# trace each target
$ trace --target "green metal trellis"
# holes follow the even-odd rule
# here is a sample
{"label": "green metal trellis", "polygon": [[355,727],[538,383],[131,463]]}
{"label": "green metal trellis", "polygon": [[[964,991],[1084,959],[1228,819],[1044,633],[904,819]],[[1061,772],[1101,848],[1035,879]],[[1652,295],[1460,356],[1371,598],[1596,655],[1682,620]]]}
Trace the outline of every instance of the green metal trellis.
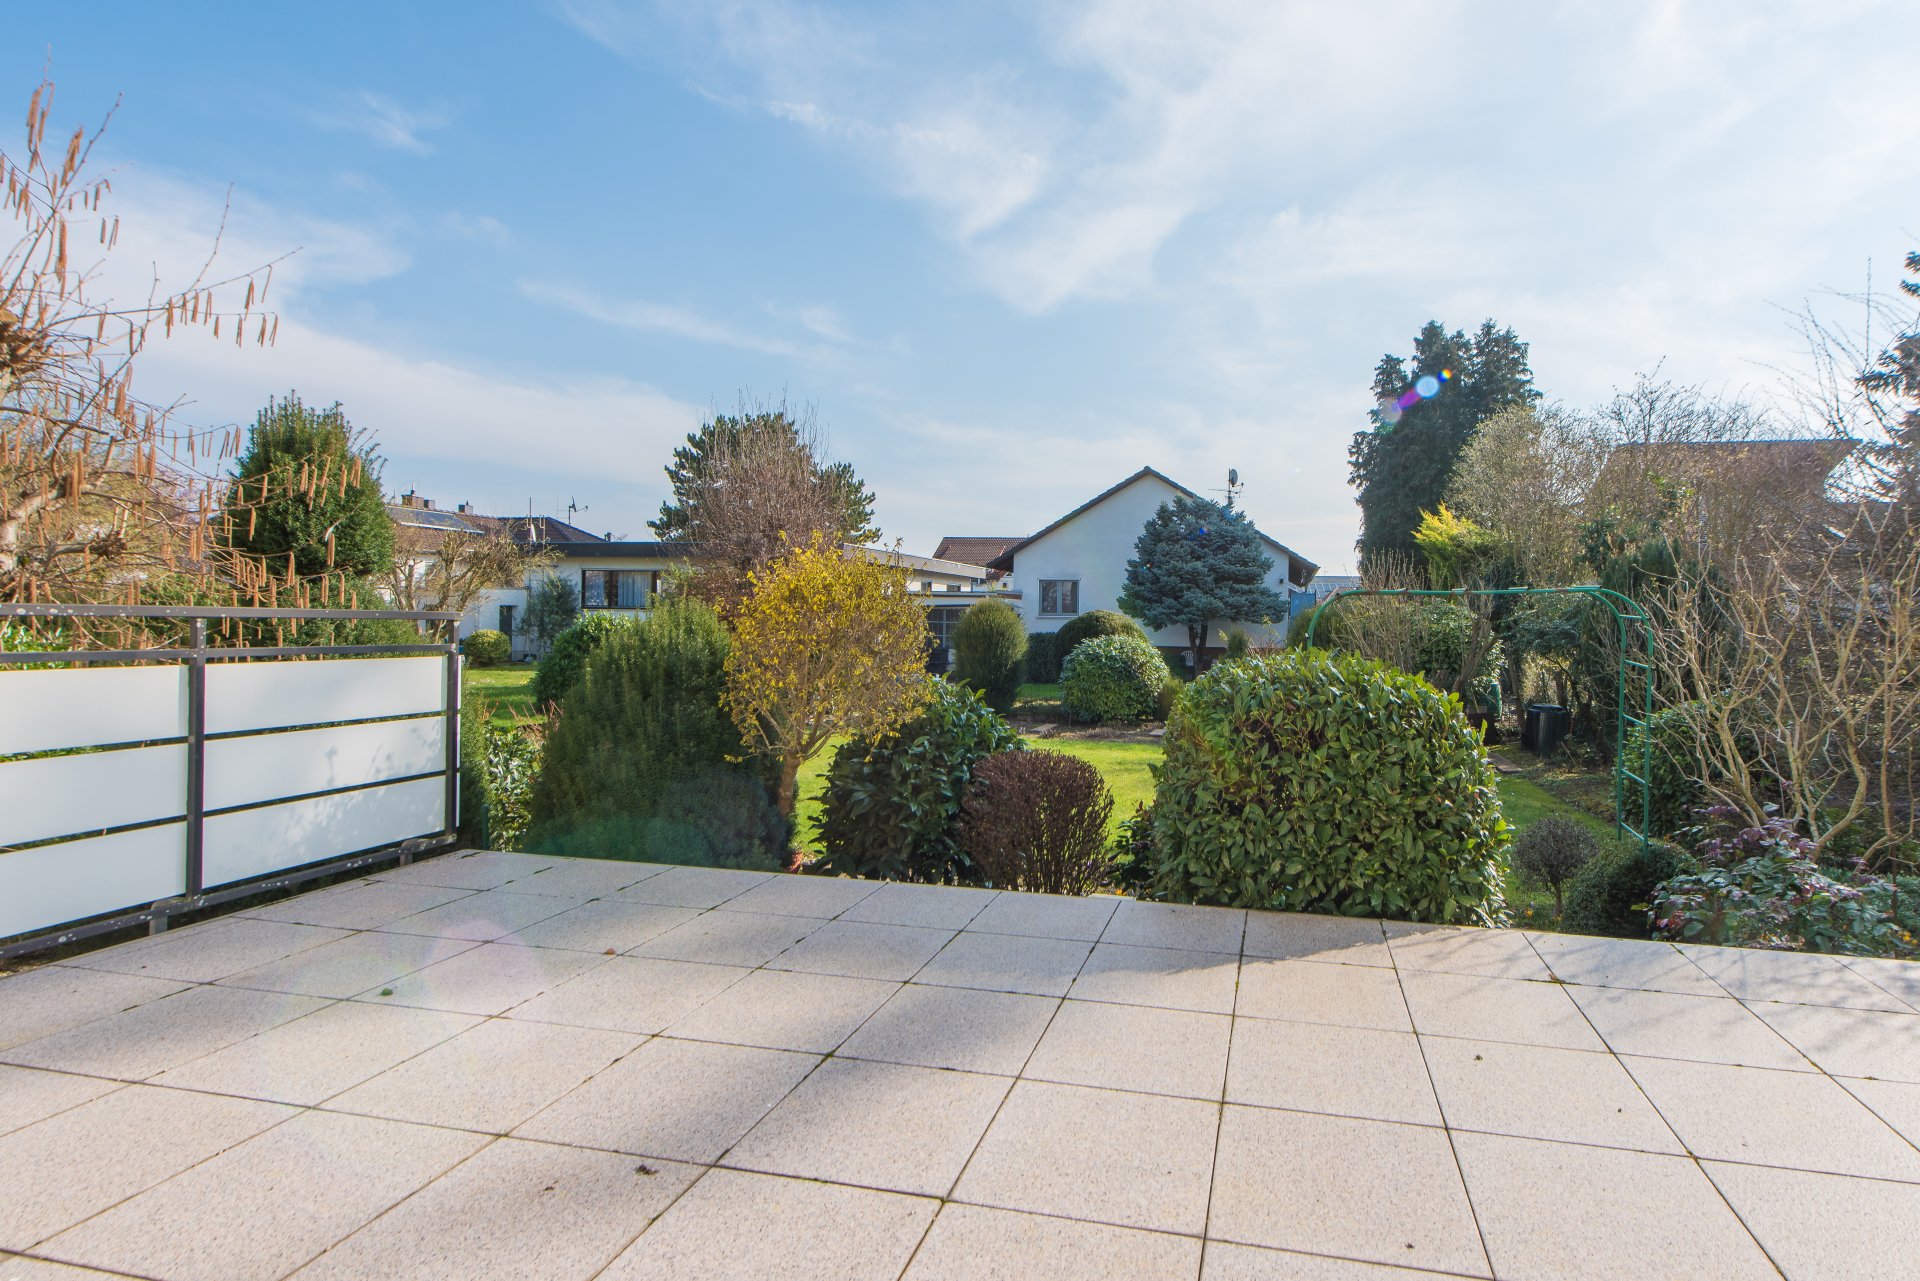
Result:
{"label": "green metal trellis", "polygon": [[[1614,767],[1614,811],[1616,828],[1639,840],[1643,849],[1650,845],[1651,811],[1650,784],[1652,743],[1650,734],[1641,733],[1636,773],[1626,759],[1630,725],[1644,728],[1653,711],[1654,635],[1652,621],[1641,606],[1621,593],[1595,585],[1568,587],[1440,590],[1432,589],[1355,588],[1339,590],[1315,604],[1306,632],[1306,644],[1311,647],[1321,612],[1339,599],[1358,596],[1427,597],[1454,599],[1479,596],[1579,595],[1594,599],[1607,606],[1615,621],[1620,657],[1616,689],[1618,729]],[[1639,715],[1628,713],[1628,671],[1639,672]],[[1626,795],[1628,783],[1637,785],[1639,793],[1639,827],[1629,822]],[[1633,658],[1628,633],[1629,624],[1637,628],[1644,658]]]}

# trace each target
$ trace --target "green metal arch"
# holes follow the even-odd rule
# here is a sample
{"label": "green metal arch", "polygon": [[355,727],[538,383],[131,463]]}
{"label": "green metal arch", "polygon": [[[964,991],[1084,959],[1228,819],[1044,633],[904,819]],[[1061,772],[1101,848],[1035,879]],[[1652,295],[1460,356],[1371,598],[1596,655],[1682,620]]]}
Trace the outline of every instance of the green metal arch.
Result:
{"label": "green metal arch", "polygon": [[[1614,766],[1615,827],[1640,841],[1643,849],[1651,843],[1651,735],[1641,734],[1637,773],[1627,762],[1628,726],[1645,726],[1653,711],[1654,633],[1652,621],[1642,606],[1621,593],[1594,584],[1544,588],[1450,589],[1351,588],[1338,590],[1316,604],[1310,616],[1305,639],[1311,648],[1321,612],[1340,598],[1359,596],[1428,597],[1450,598],[1549,595],[1582,595],[1606,605],[1615,620],[1620,656],[1616,685],[1616,702],[1619,725]],[[1628,671],[1639,671],[1639,715],[1628,713]],[[1639,797],[1639,827],[1629,822],[1626,795],[1628,783],[1637,786]],[[1643,658],[1631,658],[1628,631],[1630,624],[1638,629]]]}

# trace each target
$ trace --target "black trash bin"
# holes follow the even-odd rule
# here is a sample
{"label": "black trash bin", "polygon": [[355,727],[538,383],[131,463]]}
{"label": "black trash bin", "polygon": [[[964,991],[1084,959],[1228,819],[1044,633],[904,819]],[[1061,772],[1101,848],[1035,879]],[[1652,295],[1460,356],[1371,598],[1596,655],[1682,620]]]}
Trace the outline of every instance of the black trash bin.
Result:
{"label": "black trash bin", "polygon": [[1570,715],[1565,706],[1550,704],[1531,704],[1526,707],[1523,721],[1522,742],[1524,747],[1543,757],[1551,754],[1563,743],[1569,731]]}

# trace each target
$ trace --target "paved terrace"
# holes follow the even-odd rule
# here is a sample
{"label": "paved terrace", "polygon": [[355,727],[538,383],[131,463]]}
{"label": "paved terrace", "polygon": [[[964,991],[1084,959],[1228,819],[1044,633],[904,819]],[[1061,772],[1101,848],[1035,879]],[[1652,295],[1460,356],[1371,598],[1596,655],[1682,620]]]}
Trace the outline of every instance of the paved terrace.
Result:
{"label": "paved terrace", "polygon": [[1920,966],[1312,917],[485,853],[444,858],[0,979],[0,1215],[0,1278],[359,1279],[974,1278],[1392,1281],[1424,1277],[1912,1278],[1920,1257]]}

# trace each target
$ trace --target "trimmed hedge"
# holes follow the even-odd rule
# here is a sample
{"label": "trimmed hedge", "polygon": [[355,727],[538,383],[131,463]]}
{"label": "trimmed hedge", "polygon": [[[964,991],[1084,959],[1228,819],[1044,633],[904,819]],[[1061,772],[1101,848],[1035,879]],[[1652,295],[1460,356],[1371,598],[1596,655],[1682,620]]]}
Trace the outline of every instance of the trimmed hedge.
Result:
{"label": "trimmed hedge", "polygon": [[1599,854],[1587,861],[1566,885],[1561,929],[1571,933],[1647,938],[1651,935],[1650,910],[1657,885],[1696,869],[1695,861],[1676,847],[1657,842],[1644,851],[1638,843],[1603,848]]}
{"label": "trimmed hedge", "polygon": [[493,629],[480,629],[470,634],[462,644],[462,654],[475,667],[492,667],[506,662],[511,655],[511,641],[504,633]]}
{"label": "trimmed hedge", "polygon": [[1171,900],[1270,909],[1381,916],[1418,922],[1498,924],[1506,916],[1502,887],[1509,830],[1500,812],[1495,774],[1459,702],[1421,679],[1371,660],[1317,650],[1290,650],[1218,665],[1184,689],[1168,724],[1154,810],[1155,895]]}
{"label": "trimmed hedge", "polygon": [[1069,716],[1091,721],[1136,721],[1151,718],[1159,712],[1162,690],[1173,680],[1159,650],[1141,636],[1108,635],[1081,642],[1067,655],[1062,672],[1062,704]]}
{"label": "trimmed hedge", "polygon": [[956,655],[954,679],[982,693],[988,705],[1001,714],[1011,711],[1021,681],[1022,663],[1028,643],[1017,612],[1004,601],[986,600],[973,605],[963,613],[954,628],[952,640]]}
{"label": "trimmed hedge", "polygon": [[1025,679],[1031,683],[1051,684],[1059,681],[1064,652],[1057,632],[1030,632],[1027,637],[1028,645],[1025,660]]}
{"label": "trimmed hedge", "polygon": [[716,615],[704,604],[686,600],[660,603],[638,623],[618,625],[587,661],[585,675],[565,694],[534,791],[526,850],[537,852],[776,870],[785,864],[791,845],[789,824],[780,819],[765,781],[734,762],[743,752],[739,731],[720,705],[729,637]]}
{"label": "trimmed hedge", "polygon": [[933,693],[924,711],[896,733],[875,741],[857,736],[841,744],[828,768],[819,831],[825,853],[818,870],[829,873],[913,882],[972,883],[980,877],[959,841],[957,823],[961,801],[975,764],[993,754],[1021,748],[1021,738],[976,692],[930,677]]}
{"label": "trimmed hedge", "polygon": [[530,685],[531,700],[536,710],[543,709],[549,704],[561,702],[584,674],[589,657],[617,633],[637,626],[636,620],[601,611],[591,611],[581,614],[577,621],[557,636],[546,654],[539,659],[534,678]]}

